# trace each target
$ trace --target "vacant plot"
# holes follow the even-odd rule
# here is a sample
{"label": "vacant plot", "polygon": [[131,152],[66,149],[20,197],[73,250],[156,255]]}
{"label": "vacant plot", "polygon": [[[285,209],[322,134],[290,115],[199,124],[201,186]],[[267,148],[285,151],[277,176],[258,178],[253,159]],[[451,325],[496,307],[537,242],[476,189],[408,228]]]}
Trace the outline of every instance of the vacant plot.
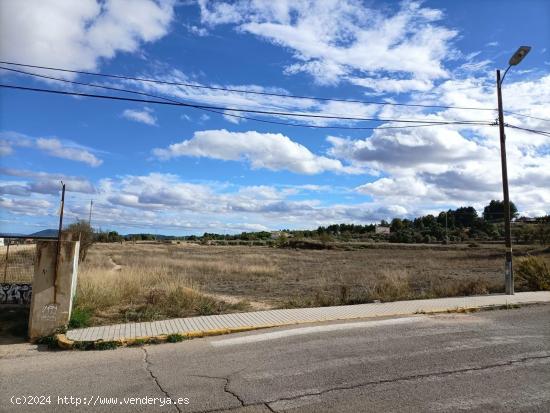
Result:
{"label": "vacant plot", "polygon": [[[298,250],[250,246],[210,246],[194,244],[126,243],[122,244],[97,244],[92,247],[86,261],[80,267],[76,317],[92,324],[126,321],[142,321],[172,317],[240,311],[253,309],[332,305],[431,297],[482,294],[503,291],[503,249],[499,246],[435,246],[382,244],[346,246],[342,249],[326,250]],[[549,258],[550,252],[539,247],[517,247],[514,253],[521,255],[530,252]]]}
{"label": "vacant plot", "polygon": [[24,282],[31,282],[33,277],[34,269],[34,264],[36,252],[36,245],[22,244],[24,245],[10,245],[8,251],[8,246],[0,246],[0,254],[1,258],[0,262],[1,274],[0,278],[1,282],[9,283]]}

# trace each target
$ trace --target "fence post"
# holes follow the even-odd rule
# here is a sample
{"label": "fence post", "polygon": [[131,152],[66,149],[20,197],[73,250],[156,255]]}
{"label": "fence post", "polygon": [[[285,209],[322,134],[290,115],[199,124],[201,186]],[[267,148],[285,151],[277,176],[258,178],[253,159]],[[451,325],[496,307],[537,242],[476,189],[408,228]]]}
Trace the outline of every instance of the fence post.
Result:
{"label": "fence post", "polygon": [[3,280],[4,284],[6,282],[7,274],[8,263],[9,255],[10,240],[8,239],[6,254],[5,259],[4,272],[4,276]]}

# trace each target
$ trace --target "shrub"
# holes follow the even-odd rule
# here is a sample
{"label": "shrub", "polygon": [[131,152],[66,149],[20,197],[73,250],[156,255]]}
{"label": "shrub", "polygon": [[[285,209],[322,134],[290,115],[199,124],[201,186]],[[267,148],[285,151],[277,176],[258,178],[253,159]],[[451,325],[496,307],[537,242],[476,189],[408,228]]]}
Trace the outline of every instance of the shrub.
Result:
{"label": "shrub", "polygon": [[88,251],[94,242],[95,238],[94,231],[88,222],[81,220],[77,220],[76,222],[68,226],[64,231],[64,232],[72,235],[74,240],[80,240],[79,258],[79,262],[85,261]]}
{"label": "shrub", "polygon": [[517,264],[515,270],[516,286],[519,291],[527,291],[550,290],[550,269],[546,262],[544,262],[542,258],[532,256],[528,256],[520,259]]}
{"label": "shrub", "polygon": [[90,326],[90,320],[92,313],[89,309],[81,308],[77,307],[73,309],[69,323],[69,328],[82,328]]}

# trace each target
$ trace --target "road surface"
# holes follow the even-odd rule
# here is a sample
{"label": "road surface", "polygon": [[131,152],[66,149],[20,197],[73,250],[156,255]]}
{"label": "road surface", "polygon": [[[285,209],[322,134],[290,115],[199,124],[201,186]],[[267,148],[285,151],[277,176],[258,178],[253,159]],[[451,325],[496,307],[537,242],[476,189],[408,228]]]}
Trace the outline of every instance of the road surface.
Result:
{"label": "road surface", "polygon": [[[453,412],[457,411],[494,412],[550,412],[550,304],[515,309],[488,311],[466,314],[421,315],[386,319],[337,322],[273,329],[166,344],[106,351],[82,352],[78,351],[60,352],[38,351],[28,346],[20,346],[0,358],[1,412],[7,412],[128,412],[132,411],[175,412],[221,411],[250,412],[290,411],[301,412],[377,412],[392,411]],[[27,405],[30,400],[42,405]]]}

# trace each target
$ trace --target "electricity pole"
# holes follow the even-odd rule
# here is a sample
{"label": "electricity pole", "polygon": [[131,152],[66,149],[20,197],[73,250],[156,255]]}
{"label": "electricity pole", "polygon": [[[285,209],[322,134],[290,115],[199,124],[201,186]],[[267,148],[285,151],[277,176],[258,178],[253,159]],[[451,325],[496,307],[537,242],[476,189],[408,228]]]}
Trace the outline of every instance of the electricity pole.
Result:
{"label": "electricity pole", "polygon": [[504,204],[504,224],[506,256],[505,267],[505,291],[507,295],[513,295],[514,293],[512,257],[511,232],[510,219],[510,211],[509,192],[507,166],[506,147],[506,138],[504,128],[504,121],[502,99],[500,70],[497,70],[497,87],[498,109],[501,158],[502,177]]}
{"label": "electricity pole", "polygon": [[514,283],[512,259],[511,226],[510,205],[508,179],[506,151],[506,139],[504,127],[504,121],[502,97],[501,87],[505,76],[510,68],[520,63],[530,50],[530,46],[521,46],[509,60],[509,65],[501,79],[500,70],[496,70],[497,81],[498,118],[500,138],[501,160],[504,206],[504,223],[506,256],[505,260],[505,293],[508,295],[514,295]]}
{"label": "electricity pole", "polygon": [[89,225],[91,228],[92,212],[93,204],[93,200],[90,201],[89,218]]}
{"label": "electricity pole", "polygon": [[448,236],[448,230],[447,215],[447,211],[445,211],[445,244],[447,244],[449,243]]}

